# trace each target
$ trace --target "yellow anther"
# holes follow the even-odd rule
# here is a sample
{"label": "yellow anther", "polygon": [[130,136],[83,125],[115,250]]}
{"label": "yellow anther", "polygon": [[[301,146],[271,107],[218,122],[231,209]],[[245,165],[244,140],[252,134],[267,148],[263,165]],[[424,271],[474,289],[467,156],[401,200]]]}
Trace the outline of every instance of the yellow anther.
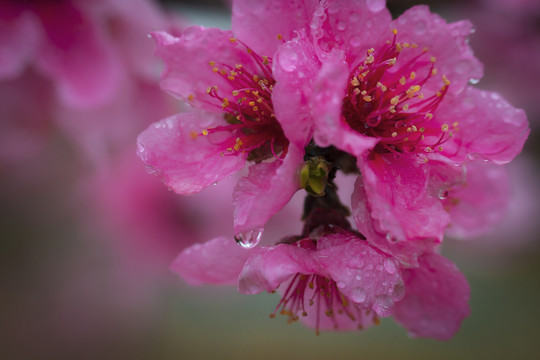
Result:
{"label": "yellow anther", "polygon": [[402,45],[400,43],[396,43],[396,51],[401,52],[402,50]]}
{"label": "yellow anther", "polygon": [[194,99],[194,95],[193,94],[189,94],[188,96],[188,100],[191,101],[195,100]]}
{"label": "yellow anther", "polygon": [[422,50],[423,53],[425,53],[429,51],[429,47],[424,47]]}
{"label": "yellow anther", "polygon": [[457,121],[453,123],[453,127],[455,128],[458,127],[459,123],[459,121],[458,123]]}
{"label": "yellow anther", "polygon": [[444,124],[441,126],[441,129],[443,132],[447,132],[449,130],[449,126],[448,124]]}
{"label": "yellow anther", "polygon": [[431,56],[430,58],[430,62],[435,63],[436,61],[436,57],[435,56]]}
{"label": "yellow anther", "polygon": [[394,97],[390,100],[391,105],[396,105],[399,101],[399,95],[398,95]]}
{"label": "yellow anther", "polygon": [[230,38],[229,41],[233,43],[234,43],[238,40],[235,38]]}
{"label": "yellow anther", "polygon": [[424,98],[424,94],[422,93],[421,93],[416,96],[420,99],[423,99]]}
{"label": "yellow anther", "polygon": [[280,34],[278,34],[277,37],[278,40],[282,40],[283,38],[284,37]]}
{"label": "yellow anther", "polygon": [[248,104],[250,105],[248,106],[255,106],[256,105],[254,101],[250,101]]}
{"label": "yellow anther", "polygon": [[207,87],[206,91],[208,95],[211,91],[212,91],[213,87]]}
{"label": "yellow anther", "polygon": [[362,79],[366,77],[369,72],[369,70],[368,70],[364,72],[360,74],[360,75]]}
{"label": "yellow anther", "polygon": [[222,108],[225,108],[229,106],[229,102],[227,98],[225,98],[223,99]]}
{"label": "yellow anther", "polygon": [[410,105],[406,104],[403,106],[403,110],[406,111],[409,109],[409,106]]}
{"label": "yellow anther", "polygon": [[354,77],[351,81],[351,85],[355,87],[360,85],[360,83],[357,77]]}
{"label": "yellow anther", "polygon": [[369,48],[371,49],[368,49],[367,53],[368,51],[368,54],[371,54],[375,51],[374,48]]}
{"label": "yellow anther", "polygon": [[258,98],[256,101],[259,103],[262,103],[263,101],[263,99],[262,98]]}
{"label": "yellow anther", "polygon": [[215,61],[209,61],[209,65],[211,66],[215,66]]}
{"label": "yellow anther", "polygon": [[383,84],[381,82],[377,82],[377,87],[381,88],[381,91],[384,92],[387,90],[387,87]]}
{"label": "yellow anther", "polygon": [[243,144],[243,143],[240,138],[236,138],[236,143],[233,148],[234,148],[235,151],[239,151],[239,150]]}
{"label": "yellow anther", "polygon": [[439,151],[443,151],[443,146],[439,146],[438,149]]}
{"label": "yellow anther", "polygon": [[406,42],[401,44],[403,45],[402,46],[405,48],[409,48],[410,46],[410,44]]}
{"label": "yellow anther", "polygon": [[425,137],[424,135],[421,135],[420,138],[421,141],[423,141]]}
{"label": "yellow anther", "polygon": [[397,132],[394,132],[390,135],[395,138],[398,134]]}
{"label": "yellow anther", "polygon": [[258,107],[256,106],[254,106],[252,107],[253,111],[257,112],[258,111]]}
{"label": "yellow anther", "polygon": [[446,86],[450,85],[450,82],[446,76],[447,75],[443,75],[443,77],[442,75],[443,81]]}
{"label": "yellow anther", "polygon": [[431,113],[426,113],[425,118],[427,120],[431,120],[433,118],[433,114]]}
{"label": "yellow anther", "polygon": [[213,67],[212,70],[215,74],[216,73],[219,71],[219,68],[217,67]]}
{"label": "yellow anther", "polygon": [[403,77],[399,80],[399,82],[401,85],[405,85],[406,81],[406,80],[405,76],[401,76]]}
{"label": "yellow anther", "polygon": [[433,70],[432,68],[431,75],[434,76],[437,74],[438,71],[435,67]]}
{"label": "yellow anther", "polygon": [[365,61],[366,64],[370,64],[374,62],[374,57],[375,56],[371,55],[367,57]]}
{"label": "yellow anther", "polygon": [[397,58],[394,57],[394,58],[388,60],[389,64],[390,65],[394,65],[396,63],[397,59]]}
{"label": "yellow anther", "polygon": [[411,133],[412,132],[412,128],[410,127],[408,127],[407,130],[408,133]]}
{"label": "yellow anther", "polygon": [[263,56],[263,64],[268,65],[269,63],[268,56]]}
{"label": "yellow anther", "polygon": [[242,65],[240,64],[236,64],[235,67],[237,69],[241,69],[242,67]]}
{"label": "yellow anther", "polygon": [[410,78],[411,79],[415,79],[416,75],[417,74],[413,71],[412,73],[411,71]]}
{"label": "yellow anther", "polygon": [[222,75],[226,75],[227,74],[226,70],[223,69],[218,72]]}
{"label": "yellow anther", "polygon": [[362,96],[363,95],[366,95],[368,93],[366,92],[368,91],[365,90],[361,91]]}
{"label": "yellow anther", "polygon": [[436,94],[437,97],[441,97],[442,95],[443,94],[439,91],[437,91]]}
{"label": "yellow anther", "polygon": [[406,142],[410,139],[407,137],[406,137],[402,140],[405,142]]}
{"label": "yellow anther", "polygon": [[364,97],[363,95],[363,100],[367,102],[373,101],[372,100],[371,96],[367,95],[365,95]]}
{"label": "yellow anther", "polygon": [[[254,90],[253,92],[252,90],[252,94],[258,97],[259,96],[259,92],[256,90]],[[245,91],[249,93],[250,92],[249,88],[248,90]]]}
{"label": "yellow anther", "polygon": [[362,92],[357,88],[355,88],[353,92],[354,95],[356,96],[360,94]]}
{"label": "yellow anther", "polygon": [[253,75],[253,79],[256,83],[257,82],[259,81],[259,77],[257,75]]}
{"label": "yellow anther", "polygon": [[413,132],[417,132],[418,130],[416,126],[414,125],[411,126]]}
{"label": "yellow anther", "polygon": [[234,71],[230,71],[230,75],[235,76],[239,75],[238,74],[237,72],[233,70]]}
{"label": "yellow anther", "polygon": [[395,35],[397,35],[397,31],[398,33],[397,29],[392,29],[392,33]]}
{"label": "yellow anther", "polygon": [[389,110],[391,113],[395,113],[396,112],[395,107],[396,106],[391,106],[390,105]]}
{"label": "yellow anther", "polygon": [[237,90],[233,90],[232,92],[233,96],[238,96],[239,95],[239,91]]}
{"label": "yellow anther", "polygon": [[201,131],[202,135],[207,136],[208,134],[208,130],[206,129],[204,129]]}
{"label": "yellow anther", "polygon": [[198,136],[198,135],[195,131],[191,131],[193,132],[190,132],[190,136],[192,140],[196,139]]}
{"label": "yellow anther", "polygon": [[418,130],[422,133],[425,131],[425,127],[422,127]]}
{"label": "yellow anther", "polygon": [[423,150],[426,152],[432,152],[433,151],[431,147],[427,147]]}
{"label": "yellow anther", "polygon": [[236,79],[235,78],[234,76],[228,76],[228,79],[232,81]]}
{"label": "yellow anther", "polygon": [[414,43],[412,43],[411,46],[411,48],[417,48],[418,46],[418,44]]}

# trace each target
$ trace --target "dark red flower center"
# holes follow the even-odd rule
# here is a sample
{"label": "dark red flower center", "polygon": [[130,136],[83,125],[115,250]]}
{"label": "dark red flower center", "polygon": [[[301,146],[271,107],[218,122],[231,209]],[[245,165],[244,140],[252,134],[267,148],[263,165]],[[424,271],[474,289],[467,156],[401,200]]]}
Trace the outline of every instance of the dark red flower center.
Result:
{"label": "dark red flower center", "polygon": [[[397,153],[442,151],[442,144],[451,137],[459,124],[438,124],[433,119],[435,111],[447,93],[450,82],[445,75],[442,75],[442,87],[437,91],[423,91],[423,87],[429,80],[437,75],[436,58],[430,55],[428,48],[421,49],[415,44],[396,42],[397,30],[393,30],[394,37],[377,50],[372,48],[367,51],[365,60],[357,65],[351,73],[346,96],[343,101],[342,112],[343,120],[354,130],[364,135],[379,138],[379,142],[375,150],[381,152],[392,152]],[[408,57],[403,55],[408,51]]]}
{"label": "dark red flower center", "polygon": [[230,95],[221,94],[217,86],[212,86],[207,89],[208,96],[220,101],[222,109],[225,113],[226,124],[202,130],[201,135],[208,136],[214,134],[221,134],[216,137],[223,156],[230,155],[237,155],[241,153],[248,153],[248,160],[259,162],[272,157],[282,158],[286,155],[289,142],[286,138],[280,125],[275,116],[272,101],[272,94],[275,81],[272,75],[272,58],[265,56],[260,56],[251,49],[237,39],[232,38],[231,42],[238,43],[246,48],[257,67],[255,73],[247,69],[241,64],[230,65],[212,61],[208,62],[214,72],[227,81],[233,89]]}

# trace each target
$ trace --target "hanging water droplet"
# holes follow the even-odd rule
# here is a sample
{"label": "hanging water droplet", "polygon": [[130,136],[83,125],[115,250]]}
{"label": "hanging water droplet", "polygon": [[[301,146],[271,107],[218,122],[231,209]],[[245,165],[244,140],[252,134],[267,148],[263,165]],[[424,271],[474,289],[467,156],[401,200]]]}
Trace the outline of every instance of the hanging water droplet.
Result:
{"label": "hanging water droplet", "polygon": [[394,243],[398,241],[397,237],[389,232],[386,234],[386,238],[388,242]]}
{"label": "hanging water droplet", "polygon": [[442,200],[446,199],[447,198],[449,193],[448,190],[444,189],[440,189],[442,190],[439,190],[438,194],[438,198]]}
{"label": "hanging water droplet", "polygon": [[364,289],[360,287],[359,287],[352,289],[350,296],[351,300],[352,300],[357,303],[361,303],[365,301],[367,295]]}
{"label": "hanging water droplet", "polygon": [[393,274],[397,271],[396,266],[393,260],[389,258],[386,258],[383,262],[384,267],[386,271],[390,274]]}
{"label": "hanging water droplet", "polygon": [[391,315],[391,310],[393,305],[393,301],[391,297],[387,295],[381,295],[376,297],[374,302],[373,304],[373,308],[378,315],[383,316],[387,316]]}
{"label": "hanging water droplet", "polygon": [[480,79],[472,78],[470,80],[469,78],[469,83],[473,85],[475,85],[479,83]]}
{"label": "hanging water droplet", "polygon": [[258,245],[261,239],[263,231],[263,229],[257,229],[245,233],[241,233],[236,235],[234,237],[237,244],[244,248],[249,249],[253,248]]}

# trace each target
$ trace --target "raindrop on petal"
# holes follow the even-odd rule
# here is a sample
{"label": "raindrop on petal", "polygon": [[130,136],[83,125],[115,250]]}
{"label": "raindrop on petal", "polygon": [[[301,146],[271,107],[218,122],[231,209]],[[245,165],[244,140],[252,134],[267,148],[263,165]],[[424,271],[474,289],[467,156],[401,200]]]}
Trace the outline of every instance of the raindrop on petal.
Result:
{"label": "raindrop on petal", "polygon": [[439,190],[438,194],[438,198],[442,200],[446,199],[447,198],[449,193],[448,190],[444,189],[440,189],[442,190]]}
{"label": "raindrop on petal", "polygon": [[248,249],[255,248],[253,247],[257,246],[261,239],[263,231],[263,229],[256,229],[258,230],[253,230],[245,233],[241,233],[236,235],[235,238],[236,243],[242,247]]}

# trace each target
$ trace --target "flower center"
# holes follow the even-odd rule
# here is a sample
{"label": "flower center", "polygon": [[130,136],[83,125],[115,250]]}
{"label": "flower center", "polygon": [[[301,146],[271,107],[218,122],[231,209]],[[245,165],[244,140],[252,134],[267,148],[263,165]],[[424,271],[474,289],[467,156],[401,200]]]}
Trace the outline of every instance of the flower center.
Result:
{"label": "flower center", "polygon": [[227,81],[233,89],[230,96],[221,95],[216,85],[207,89],[208,96],[220,101],[227,125],[218,126],[200,131],[202,135],[207,136],[214,134],[220,134],[213,139],[220,145],[222,155],[237,155],[241,153],[248,153],[248,160],[259,162],[272,157],[281,159],[286,155],[289,142],[286,138],[280,125],[275,116],[272,101],[272,93],[275,82],[272,75],[272,59],[266,56],[260,56],[240,41],[232,37],[231,42],[237,42],[245,47],[257,66],[258,74],[252,73],[241,64],[236,64],[232,66],[228,64],[220,64],[214,61],[209,62],[213,72]]}
{"label": "flower center", "polygon": [[[343,320],[337,318],[342,317],[347,318],[347,321],[355,323],[358,329],[364,328],[362,324],[366,316],[372,316],[373,323],[379,324],[379,319],[376,314],[368,310],[363,310],[357,307],[345,296],[340,292],[338,284],[333,280],[321,275],[313,274],[308,275],[297,273],[293,277],[276,308],[270,315],[271,319],[275,317],[277,312],[288,317],[288,323],[292,323],[298,321],[300,316],[307,317],[310,311],[315,311],[315,325],[316,333],[318,336],[321,323],[321,316],[327,317],[331,322],[334,329],[338,329],[340,323],[343,324]],[[296,246],[314,249],[316,244],[310,240],[301,240],[296,243]]]}
{"label": "flower center", "polygon": [[[351,73],[346,96],[343,101],[342,110],[342,118],[352,129],[364,135],[380,138],[375,150],[379,152],[391,152],[395,153],[443,151],[442,144],[450,139],[459,124],[454,122],[452,130],[448,124],[438,125],[433,119],[435,111],[447,93],[450,82],[445,75],[442,75],[443,86],[437,91],[422,91],[423,86],[438,73],[435,67],[436,58],[429,55],[427,47],[420,51],[417,44],[401,43],[396,42],[397,30],[393,29],[393,41],[388,41],[376,51],[372,48],[368,50],[364,61],[357,65]],[[406,60],[403,53],[408,52]]]}

